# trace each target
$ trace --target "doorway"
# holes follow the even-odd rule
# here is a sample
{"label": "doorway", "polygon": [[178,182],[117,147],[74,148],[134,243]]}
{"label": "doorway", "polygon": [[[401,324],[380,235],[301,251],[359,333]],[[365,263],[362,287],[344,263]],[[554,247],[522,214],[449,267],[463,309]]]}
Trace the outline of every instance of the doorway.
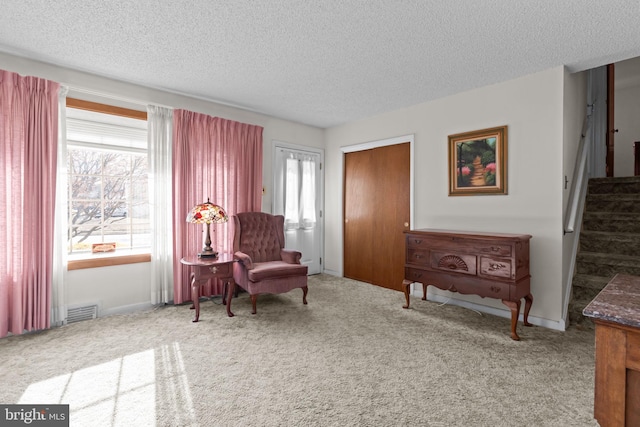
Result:
{"label": "doorway", "polygon": [[273,153],[274,197],[272,210],[274,215],[283,215],[285,219],[285,247],[302,253],[301,264],[308,266],[308,274],[318,274],[322,272],[323,223],[322,217],[323,171],[322,167],[324,155],[323,150],[289,144],[282,142],[274,141]]}
{"label": "doorway", "polygon": [[[618,177],[627,177],[636,175],[635,148],[634,143],[640,140],[640,90],[640,56],[615,63],[609,67],[609,93],[607,105],[609,120],[608,135],[611,140],[609,144],[614,163],[611,176]],[[615,145],[612,141],[615,136]]]}
{"label": "doorway", "polygon": [[403,231],[410,230],[411,218],[412,184],[412,163],[413,135],[343,149],[344,155],[343,214],[344,276],[350,278],[387,288],[402,291],[402,281],[404,277],[405,251],[405,238]]}

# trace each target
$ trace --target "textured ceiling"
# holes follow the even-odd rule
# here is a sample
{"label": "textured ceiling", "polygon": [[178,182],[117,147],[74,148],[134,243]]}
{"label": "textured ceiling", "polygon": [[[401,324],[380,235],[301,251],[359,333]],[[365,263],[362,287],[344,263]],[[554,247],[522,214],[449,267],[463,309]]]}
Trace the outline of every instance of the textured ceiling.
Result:
{"label": "textured ceiling", "polygon": [[132,0],[128,1],[90,0],[0,0],[0,51],[146,86],[197,97],[320,127],[329,127],[565,64],[570,71],[580,71],[604,64],[640,56],[640,2],[636,0],[303,0]]}

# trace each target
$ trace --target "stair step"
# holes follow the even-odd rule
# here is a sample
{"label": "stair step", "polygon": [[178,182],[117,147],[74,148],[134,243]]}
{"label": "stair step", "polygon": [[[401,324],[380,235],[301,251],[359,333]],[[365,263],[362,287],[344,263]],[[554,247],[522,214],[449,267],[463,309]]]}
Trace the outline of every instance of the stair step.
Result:
{"label": "stair step", "polygon": [[[583,308],[587,305],[600,293],[602,289],[598,289],[578,286],[572,289],[573,293],[573,301],[579,305]],[[606,286],[606,282],[603,287]]]}
{"label": "stair step", "polygon": [[623,273],[633,275],[640,276],[640,256],[617,255],[613,254],[588,252],[586,251],[579,251],[576,260],[577,273],[582,274],[605,277],[613,277],[617,273]]}
{"label": "stair step", "polygon": [[614,254],[634,256],[640,255],[640,234],[632,233],[617,233],[601,231],[590,231],[586,230],[581,232],[580,239],[580,249],[589,252],[597,252],[609,254]]}
{"label": "stair step", "polygon": [[573,297],[568,307],[568,313],[571,323],[577,320],[580,321],[586,318],[583,314],[584,309],[594,298],[589,299],[585,298],[581,299],[574,299]]}
{"label": "stair step", "polygon": [[589,193],[586,197],[585,211],[590,212],[610,212],[633,213],[640,213],[640,193],[600,194],[593,194]]}
{"label": "stair step", "polygon": [[572,284],[572,294],[570,303],[568,309],[569,320],[571,324],[579,324],[586,323],[592,326],[590,322],[583,316],[582,312],[587,305],[598,295],[611,279],[612,277],[597,276],[581,274],[576,274],[573,279]]}
{"label": "stair step", "polygon": [[583,315],[583,310],[600,292],[593,289],[583,293],[581,288],[575,289],[574,287],[573,291],[572,298],[569,304],[567,313],[568,315],[569,323],[573,325],[584,325],[588,328],[593,328],[593,323],[590,318]]}
{"label": "stair step", "polygon": [[590,179],[588,183],[588,193],[593,194],[616,193],[616,194],[625,193],[640,193],[640,177],[634,177],[596,178]]}
{"label": "stair step", "polygon": [[[570,303],[569,311],[576,314],[576,315],[583,316],[583,311],[593,300],[598,294],[595,294],[592,298],[588,298],[576,299],[572,300],[571,305]],[[579,316],[574,316],[577,317]]]}
{"label": "stair step", "polygon": [[576,270],[572,282],[572,295],[568,307],[568,319],[572,325],[593,329],[593,322],[588,318],[583,316],[582,311],[599,293],[616,274],[621,273],[640,276],[640,177],[595,178],[589,179],[580,235],[579,249],[576,259]]}
{"label": "stair step", "polygon": [[573,288],[579,287],[597,290],[598,292],[603,289],[606,285],[613,277],[603,276],[597,276],[579,273],[574,275],[572,282]]}
{"label": "stair step", "polygon": [[583,223],[582,227],[583,231],[596,231],[619,232],[640,233],[640,213],[604,212],[585,212],[583,216]]}

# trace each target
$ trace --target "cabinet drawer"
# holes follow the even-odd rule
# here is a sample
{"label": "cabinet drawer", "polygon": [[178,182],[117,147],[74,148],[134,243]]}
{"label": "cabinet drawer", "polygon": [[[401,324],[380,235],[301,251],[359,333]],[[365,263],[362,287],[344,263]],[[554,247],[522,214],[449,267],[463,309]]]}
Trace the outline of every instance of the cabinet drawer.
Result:
{"label": "cabinet drawer", "polygon": [[458,254],[447,252],[431,251],[431,266],[433,269],[471,275],[476,275],[476,267],[477,261],[475,255],[463,254]]}
{"label": "cabinet drawer", "polygon": [[478,254],[484,254],[496,256],[502,256],[507,257],[513,255],[512,245],[498,242],[482,241],[460,237],[454,237],[426,236],[415,234],[408,234],[406,239],[407,247],[419,249],[436,249],[445,250],[454,248],[458,252],[464,252]]}
{"label": "cabinet drawer", "polygon": [[406,239],[406,243],[408,248],[428,248],[429,246],[429,238],[424,236],[419,235],[407,234]]}
{"label": "cabinet drawer", "polygon": [[482,297],[486,297],[509,300],[510,298],[510,285],[505,283],[494,282],[489,285],[486,284],[474,286],[475,290],[475,294]]}
{"label": "cabinet drawer", "polygon": [[479,244],[481,245],[476,245],[476,249],[478,253],[487,254],[497,256],[503,256],[508,257],[512,255],[512,245],[496,244]]}
{"label": "cabinet drawer", "polygon": [[495,256],[499,256],[508,257],[512,255],[512,246],[508,244],[504,244],[463,239],[464,238],[453,238],[447,241],[441,240],[435,240],[431,241],[426,245],[435,249],[454,250],[457,252],[464,252],[474,254],[485,254]]}
{"label": "cabinet drawer", "polygon": [[407,251],[407,256],[406,263],[418,265],[423,266],[429,266],[429,250],[424,250],[409,248]]}
{"label": "cabinet drawer", "polygon": [[424,283],[425,278],[426,280],[427,272],[419,269],[407,267],[405,267],[405,279],[420,283]]}
{"label": "cabinet drawer", "polygon": [[480,258],[480,274],[488,276],[498,277],[505,278],[513,278],[512,266],[512,262],[510,259],[506,259],[482,256]]}
{"label": "cabinet drawer", "polygon": [[232,263],[226,263],[224,264],[212,265],[208,266],[204,265],[198,267],[196,277],[201,280],[210,278],[214,277],[223,278],[232,276]]}

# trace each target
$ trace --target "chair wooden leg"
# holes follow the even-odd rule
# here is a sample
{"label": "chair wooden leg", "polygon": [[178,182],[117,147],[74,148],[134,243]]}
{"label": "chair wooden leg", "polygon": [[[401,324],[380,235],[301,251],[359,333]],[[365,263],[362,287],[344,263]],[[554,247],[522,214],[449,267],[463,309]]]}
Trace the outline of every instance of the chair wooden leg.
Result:
{"label": "chair wooden leg", "polygon": [[306,295],[307,297],[308,288],[309,287],[305,286],[303,288],[302,286],[303,294],[303,304],[307,305]]}
{"label": "chair wooden leg", "polygon": [[256,314],[256,309],[257,295],[255,294],[251,294],[250,297],[252,304],[252,310],[251,314]]}

